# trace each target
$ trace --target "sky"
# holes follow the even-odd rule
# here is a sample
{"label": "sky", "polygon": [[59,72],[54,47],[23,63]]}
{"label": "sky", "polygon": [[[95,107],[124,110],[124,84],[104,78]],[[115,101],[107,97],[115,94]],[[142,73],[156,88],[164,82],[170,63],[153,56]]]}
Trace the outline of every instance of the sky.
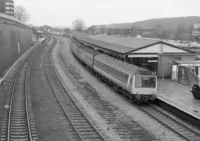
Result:
{"label": "sky", "polygon": [[72,22],[77,19],[80,19],[84,21],[87,27],[93,25],[116,23],[134,22],[154,18],[172,17],[187,16],[200,16],[200,0],[14,0],[15,5],[19,5],[23,6],[27,10],[31,17],[31,18],[27,23],[37,26],[46,25],[61,27],[72,27]]}

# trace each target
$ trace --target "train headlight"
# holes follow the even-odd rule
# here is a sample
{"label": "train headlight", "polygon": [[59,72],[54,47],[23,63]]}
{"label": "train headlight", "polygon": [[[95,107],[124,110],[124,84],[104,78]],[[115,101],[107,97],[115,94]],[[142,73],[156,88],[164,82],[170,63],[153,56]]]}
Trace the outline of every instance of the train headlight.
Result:
{"label": "train headlight", "polygon": [[137,93],[139,92],[136,92],[136,96],[135,96],[137,101],[140,101],[142,97],[142,96]]}
{"label": "train headlight", "polygon": [[156,95],[152,95],[151,98],[152,101],[155,101],[156,99]]}

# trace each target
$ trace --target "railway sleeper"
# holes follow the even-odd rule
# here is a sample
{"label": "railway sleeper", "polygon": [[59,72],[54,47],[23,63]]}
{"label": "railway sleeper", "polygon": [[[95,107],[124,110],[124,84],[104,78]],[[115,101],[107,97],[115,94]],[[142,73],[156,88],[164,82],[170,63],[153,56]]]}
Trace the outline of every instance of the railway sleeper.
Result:
{"label": "railway sleeper", "polygon": [[26,128],[17,128],[15,129],[11,129],[11,133],[14,132],[28,132],[28,129]]}
{"label": "railway sleeper", "polygon": [[92,134],[93,135],[97,135],[95,131],[81,131],[77,130],[80,135],[81,133],[82,138],[85,134],[86,135],[88,136]]}
{"label": "railway sleeper", "polygon": [[85,120],[73,120],[72,123],[75,124],[73,123],[77,124],[75,123],[79,124],[86,123],[88,122]]}
{"label": "railway sleeper", "polygon": [[74,125],[74,127],[81,130],[83,129],[87,130],[85,129],[90,129],[92,127],[88,126],[84,127],[85,126]]}

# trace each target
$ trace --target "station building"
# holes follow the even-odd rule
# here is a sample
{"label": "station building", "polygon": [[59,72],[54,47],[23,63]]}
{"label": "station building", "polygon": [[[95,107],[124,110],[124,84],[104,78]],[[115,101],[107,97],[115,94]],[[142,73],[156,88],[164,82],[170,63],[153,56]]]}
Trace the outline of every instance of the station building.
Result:
{"label": "station building", "polygon": [[147,39],[143,38],[123,37],[107,35],[88,35],[75,32],[74,31],[73,36],[76,38],[85,45],[86,45],[100,51],[101,52],[109,55],[116,58],[127,62],[141,67],[146,68],[154,72],[159,76],[157,77],[167,78],[171,78],[172,74],[172,66],[176,60],[180,61],[191,60],[195,60],[196,54],[195,52],[184,48],[178,47],[160,40]]}

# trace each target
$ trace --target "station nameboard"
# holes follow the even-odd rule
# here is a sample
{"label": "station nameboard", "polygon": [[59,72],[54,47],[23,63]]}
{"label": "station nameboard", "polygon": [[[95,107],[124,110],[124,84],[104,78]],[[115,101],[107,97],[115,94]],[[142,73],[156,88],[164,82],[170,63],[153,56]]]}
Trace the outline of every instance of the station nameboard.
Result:
{"label": "station nameboard", "polygon": [[158,60],[148,60],[148,62],[158,62]]}

